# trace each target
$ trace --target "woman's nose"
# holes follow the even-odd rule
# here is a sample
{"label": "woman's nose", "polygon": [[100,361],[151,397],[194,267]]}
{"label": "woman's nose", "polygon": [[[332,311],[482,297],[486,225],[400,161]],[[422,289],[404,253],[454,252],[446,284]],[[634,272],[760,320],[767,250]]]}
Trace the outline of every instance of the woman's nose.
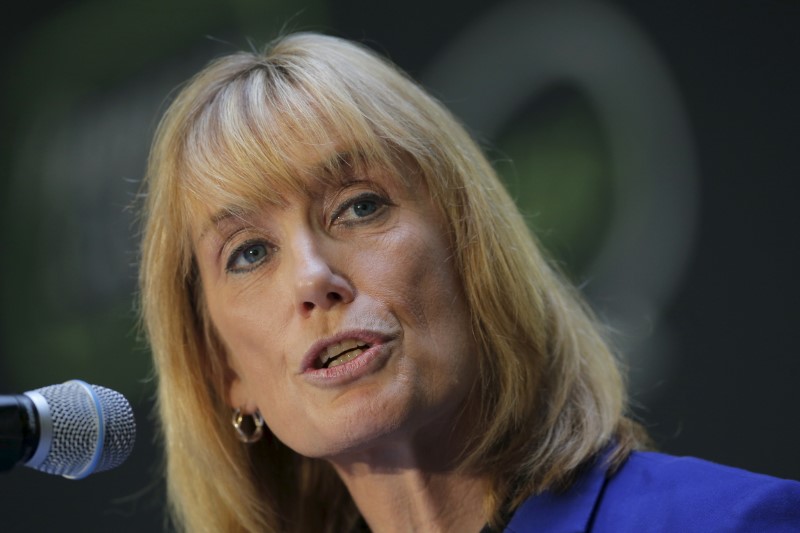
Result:
{"label": "woman's nose", "polygon": [[296,301],[298,306],[298,311],[304,316],[308,316],[317,308],[328,310],[338,304],[349,303],[354,299],[355,291],[350,282],[339,272],[333,269],[327,256],[321,253],[318,245],[312,239],[305,237],[296,240],[293,265],[294,269]]}

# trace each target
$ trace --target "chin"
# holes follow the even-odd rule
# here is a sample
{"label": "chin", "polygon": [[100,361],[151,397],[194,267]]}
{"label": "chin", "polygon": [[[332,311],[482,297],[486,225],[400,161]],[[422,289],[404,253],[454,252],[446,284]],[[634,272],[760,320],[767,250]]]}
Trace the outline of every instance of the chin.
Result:
{"label": "chin", "polygon": [[[400,409],[401,413],[392,412],[391,406],[381,407],[373,405],[366,414],[362,409],[354,409],[339,418],[331,414],[321,425],[307,426],[303,432],[295,432],[286,439],[280,439],[290,448],[301,455],[313,458],[328,459],[362,453],[368,453],[372,450],[403,441],[405,435],[412,433],[411,428],[413,419],[407,409]],[[380,411],[376,417],[375,410]]]}
{"label": "chin", "polygon": [[303,445],[296,447],[292,447],[296,452],[308,457],[324,459],[333,459],[340,457],[362,454],[370,454],[372,450],[376,450],[402,441],[405,433],[402,428],[403,424],[389,424],[373,423],[366,426],[362,421],[357,427],[343,428],[337,428],[334,432],[326,431],[313,440],[304,440]]}

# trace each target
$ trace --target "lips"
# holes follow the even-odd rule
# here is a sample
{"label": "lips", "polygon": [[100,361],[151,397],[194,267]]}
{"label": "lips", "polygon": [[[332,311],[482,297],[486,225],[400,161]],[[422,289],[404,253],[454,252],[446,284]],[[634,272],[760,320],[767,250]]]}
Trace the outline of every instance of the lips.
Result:
{"label": "lips", "polygon": [[316,368],[332,368],[346,363],[354,359],[360,355],[371,346],[369,343],[355,339],[347,339],[328,346],[318,355],[316,362]]}
{"label": "lips", "polygon": [[391,342],[395,336],[367,330],[348,330],[320,340],[314,343],[306,353],[300,365],[299,372],[316,383],[345,381],[347,375],[353,379],[375,366],[376,359],[381,360],[388,356],[387,343]]}

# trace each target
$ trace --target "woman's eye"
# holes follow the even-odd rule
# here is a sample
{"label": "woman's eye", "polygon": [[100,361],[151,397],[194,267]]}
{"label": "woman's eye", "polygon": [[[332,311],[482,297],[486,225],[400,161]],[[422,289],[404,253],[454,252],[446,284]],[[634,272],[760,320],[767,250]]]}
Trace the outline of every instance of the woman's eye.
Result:
{"label": "woman's eye", "polygon": [[369,215],[373,213],[378,209],[378,205],[376,201],[372,200],[365,199],[354,203],[352,207],[354,215],[358,217],[364,217]]}
{"label": "woman's eye", "polygon": [[374,215],[384,207],[387,203],[383,198],[373,193],[368,193],[361,195],[346,202],[340,208],[335,215],[333,221],[335,223],[341,223],[356,222],[360,219],[366,218]]}
{"label": "woman's eye", "polygon": [[262,243],[250,243],[239,247],[233,253],[228,262],[227,269],[232,272],[245,271],[255,267],[267,258],[269,251],[267,245]]}

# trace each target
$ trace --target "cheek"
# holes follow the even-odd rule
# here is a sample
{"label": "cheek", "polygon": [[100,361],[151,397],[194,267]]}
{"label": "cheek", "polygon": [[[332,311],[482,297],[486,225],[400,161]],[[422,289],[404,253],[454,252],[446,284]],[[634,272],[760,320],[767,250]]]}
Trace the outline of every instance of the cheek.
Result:
{"label": "cheek", "polygon": [[421,327],[429,331],[434,337],[445,337],[461,329],[466,310],[466,306],[459,278],[456,272],[453,257],[448,244],[437,231],[430,227],[423,227],[416,230],[411,246],[407,246],[402,258],[403,266],[399,271],[404,272],[407,289],[402,295],[409,309],[413,311]]}
{"label": "cheek", "polygon": [[[229,294],[211,294],[206,297],[207,306],[211,321],[220,340],[225,348],[230,368],[244,387],[242,396],[246,397],[248,402],[256,400],[256,396],[264,390],[276,390],[279,386],[277,376],[284,375],[287,363],[280,356],[286,349],[281,343],[284,337],[278,333],[286,326],[279,319],[273,306],[268,304],[273,298],[267,298],[254,286]],[[269,387],[255,387],[267,383]]]}
{"label": "cheek", "polygon": [[449,246],[436,227],[419,225],[411,228],[391,254],[386,254],[381,265],[390,277],[381,286],[384,302],[395,311],[404,327],[405,344],[421,375],[427,375],[429,384],[437,390],[443,388],[450,389],[456,382],[460,391],[464,383],[470,383],[476,371],[475,344],[471,331],[471,323],[461,284]]}
{"label": "cheek", "polygon": [[284,301],[288,297],[279,290],[265,284],[254,284],[227,295],[216,294],[207,300],[211,319],[226,350],[229,365],[234,374],[228,398],[232,408],[244,406],[259,409],[267,425],[277,438],[290,445],[313,440],[315,434],[302,422],[307,418],[304,404],[288,400],[299,396],[299,392],[293,387],[291,378],[292,370],[285,354],[289,353],[288,319],[274,303]]}

